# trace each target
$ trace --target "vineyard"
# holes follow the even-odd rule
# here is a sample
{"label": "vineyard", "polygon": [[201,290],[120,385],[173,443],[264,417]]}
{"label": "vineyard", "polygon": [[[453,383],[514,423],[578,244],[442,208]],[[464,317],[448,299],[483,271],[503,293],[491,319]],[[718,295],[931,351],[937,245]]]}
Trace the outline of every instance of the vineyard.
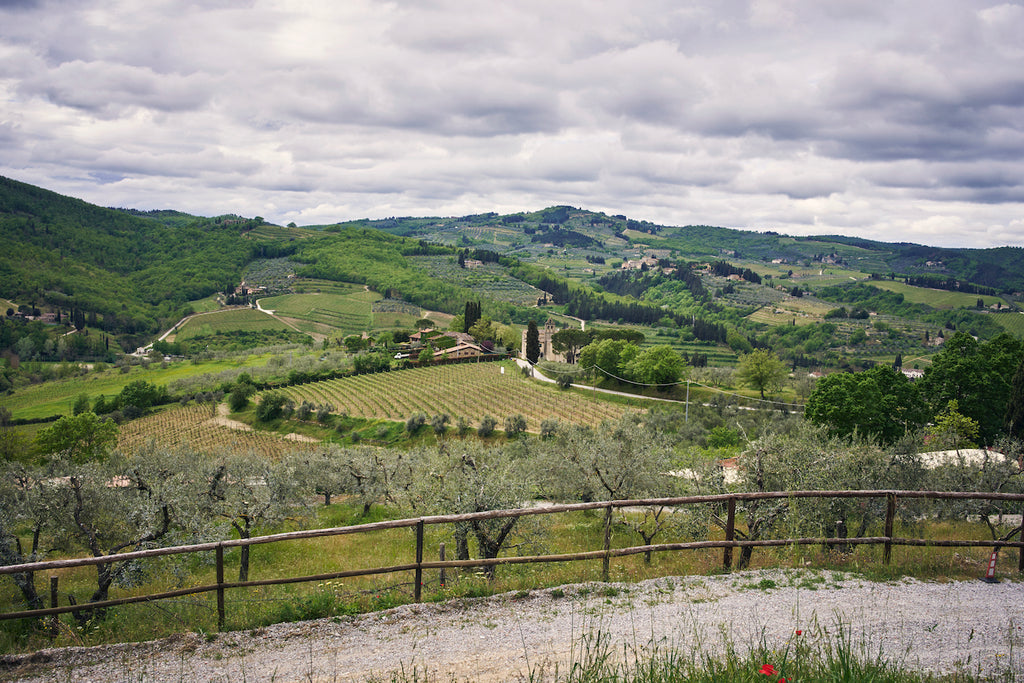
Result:
{"label": "vineyard", "polygon": [[290,330],[285,324],[262,312],[246,308],[239,308],[198,315],[185,322],[175,335],[175,341],[181,341],[198,336],[204,336],[238,330],[250,332],[269,330]]}
{"label": "vineyard", "polygon": [[489,298],[518,305],[533,305],[543,293],[534,287],[508,274],[503,266],[495,263],[485,263],[475,268],[461,268],[451,256],[418,256],[410,259],[433,277],[469,288]]}
{"label": "vineyard", "polygon": [[279,316],[321,324],[348,334],[361,332],[372,327],[371,307],[374,300],[381,298],[379,294],[363,291],[355,291],[344,295],[323,293],[290,294],[260,299],[260,306],[267,310],[272,310]]}
{"label": "vineyard", "polygon": [[552,419],[565,423],[595,425],[605,420],[613,420],[632,408],[598,399],[580,391],[564,391],[524,379],[513,364],[470,363],[437,367],[425,367],[384,373],[361,375],[289,387],[282,391],[297,403],[308,401],[315,405],[330,404],[335,412],[363,418],[403,421],[415,413],[430,415],[448,414],[454,422],[462,418],[474,426],[487,414],[501,421],[506,416],[521,414],[526,418],[528,431],[539,432],[542,421]]}
{"label": "vineyard", "polygon": [[308,444],[291,441],[276,433],[237,428],[229,426],[230,422],[217,416],[216,404],[206,403],[172,408],[123,424],[119,433],[118,449],[126,453],[132,453],[145,447],[152,441],[163,447],[187,446],[204,453],[217,454],[232,452],[249,453],[268,458],[276,459],[288,453],[307,448]]}

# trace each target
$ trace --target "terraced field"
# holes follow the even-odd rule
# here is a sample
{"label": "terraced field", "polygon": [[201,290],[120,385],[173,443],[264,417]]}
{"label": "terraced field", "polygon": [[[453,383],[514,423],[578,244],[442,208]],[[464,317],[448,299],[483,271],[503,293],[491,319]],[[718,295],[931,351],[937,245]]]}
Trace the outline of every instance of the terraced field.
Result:
{"label": "terraced field", "polygon": [[564,423],[595,425],[604,420],[613,420],[634,408],[593,398],[584,391],[565,391],[524,378],[512,363],[471,363],[436,367],[427,367],[344,378],[289,387],[281,391],[297,402],[308,401],[317,405],[330,404],[335,412],[357,417],[403,421],[414,413],[430,415],[446,413],[455,421],[463,417],[475,427],[486,414],[500,421],[511,415],[521,414],[526,418],[528,431],[537,432],[544,419],[556,419]]}

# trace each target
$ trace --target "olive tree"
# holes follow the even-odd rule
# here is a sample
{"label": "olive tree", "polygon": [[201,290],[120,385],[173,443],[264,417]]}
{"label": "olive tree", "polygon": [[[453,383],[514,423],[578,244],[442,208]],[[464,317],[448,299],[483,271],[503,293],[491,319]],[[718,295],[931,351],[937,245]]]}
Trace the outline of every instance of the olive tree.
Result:
{"label": "olive tree", "polygon": [[[855,441],[830,434],[826,429],[798,422],[789,432],[771,431],[752,442],[749,449],[738,461],[742,490],[755,492],[805,490],[858,490],[918,488],[923,480],[924,472],[919,456],[913,452],[886,450],[870,439]],[[737,537],[748,540],[759,540],[779,524],[786,522],[792,532],[834,538],[863,537],[873,523],[885,517],[885,499],[819,498],[745,501],[739,508],[747,529],[737,529]],[[747,546],[742,549],[738,567],[743,568],[749,564],[753,548]],[[907,520],[915,516],[915,507],[906,504],[900,510]],[[840,546],[848,551],[851,546]]]}
{"label": "olive tree", "polygon": [[[203,494],[203,502],[211,515],[226,521],[242,539],[251,538],[260,528],[301,516],[302,487],[293,461],[274,462],[245,455],[230,455],[221,458],[211,464],[204,477],[206,488]],[[239,581],[247,581],[249,572],[250,546],[242,545],[239,569]]]}
{"label": "olive tree", "polygon": [[[635,416],[625,416],[617,422],[603,424],[596,428],[570,426],[558,431],[556,437],[545,442],[539,468],[544,474],[541,484],[544,494],[559,500],[623,500],[670,497],[698,490],[702,478],[675,474],[677,458],[664,432],[643,423]],[[707,522],[700,510],[688,507],[672,510],[656,505],[619,514],[619,523],[640,535],[648,546],[658,534],[665,532],[690,538],[702,537],[707,532]],[[650,562],[650,553],[646,553],[645,560]]]}
{"label": "olive tree", "polygon": [[[470,513],[520,507],[532,495],[535,468],[528,466],[527,458],[513,456],[510,448],[489,448],[476,442],[464,441],[453,445],[446,443],[434,448],[420,450],[411,457],[414,468],[411,487],[406,493],[411,505],[416,509],[435,514]],[[495,558],[514,539],[516,544],[527,542],[526,534],[520,534],[520,516],[490,519],[477,519],[455,524],[456,559],[470,559],[469,538],[475,540],[479,556],[486,559]],[[484,570],[488,577],[494,577],[494,565],[488,565]]]}

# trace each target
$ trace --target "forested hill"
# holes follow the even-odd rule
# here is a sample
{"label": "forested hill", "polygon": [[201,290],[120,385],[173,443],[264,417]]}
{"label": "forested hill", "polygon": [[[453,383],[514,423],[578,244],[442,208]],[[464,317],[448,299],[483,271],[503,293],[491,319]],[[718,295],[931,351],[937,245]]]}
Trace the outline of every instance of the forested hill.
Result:
{"label": "forested hill", "polygon": [[529,260],[552,247],[568,246],[592,258],[629,257],[630,253],[651,250],[672,254],[675,259],[708,260],[730,258],[769,262],[776,259],[791,263],[839,263],[859,271],[888,277],[924,278],[919,284],[949,289],[952,283],[971,284],[963,291],[975,291],[980,287],[1007,293],[1024,291],[1024,248],[1006,247],[987,249],[954,249],[906,243],[890,243],[837,235],[794,237],[770,231],[761,232],[703,225],[669,226],[567,206],[557,206],[538,211],[504,215],[489,213],[452,218],[414,218],[408,217],[353,221],[339,225],[371,228],[454,246],[483,248]]}
{"label": "forested hill", "polygon": [[80,310],[102,316],[111,332],[118,334],[153,334],[160,326],[161,319],[175,317],[185,302],[201,298],[239,282],[243,268],[261,247],[242,236],[254,223],[237,217],[214,219],[176,216],[174,221],[149,218],[95,205],[0,176],[0,297],[23,303]]}

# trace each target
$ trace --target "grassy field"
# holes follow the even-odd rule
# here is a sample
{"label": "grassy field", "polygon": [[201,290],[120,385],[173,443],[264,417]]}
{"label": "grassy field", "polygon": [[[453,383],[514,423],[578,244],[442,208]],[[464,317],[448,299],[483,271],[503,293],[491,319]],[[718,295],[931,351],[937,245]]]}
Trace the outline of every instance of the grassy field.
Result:
{"label": "grassy field", "polygon": [[982,298],[986,307],[1003,301],[1000,297],[989,296],[918,287],[895,281],[875,280],[866,282],[866,284],[882,289],[903,294],[907,302],[924,304],[939,309],[968,308],[976,308],[977,300]]}
{"label": "grassy field", "polygon": [[263,312],[247,308],[239,308],[213,312],[199,315],[188,320],[175,334],[175,341],[183,341],[197,336],[236,331],[290,330],[291,328]]}
{"label": "grassy field", "polygon": [[0,398],[0,404],[11,410],[13,419],[39,418],[60,414],[70,414],[73,403],[78,396],[84,393],[93,400],[101,394],[109,398],[118,394],[124,386],[133,381],[143,380],[162,387],[178,379],[243,367],[263,366],[269,357],[265,355],[247,355],[225,360],[193,363],[181,362],[169,363],[166,368],[159,364],[151,364],[148,369],[134,365],[126,374],[115,368],[109,368],[101,372],[91,372],[75,377],[26,386]]}

